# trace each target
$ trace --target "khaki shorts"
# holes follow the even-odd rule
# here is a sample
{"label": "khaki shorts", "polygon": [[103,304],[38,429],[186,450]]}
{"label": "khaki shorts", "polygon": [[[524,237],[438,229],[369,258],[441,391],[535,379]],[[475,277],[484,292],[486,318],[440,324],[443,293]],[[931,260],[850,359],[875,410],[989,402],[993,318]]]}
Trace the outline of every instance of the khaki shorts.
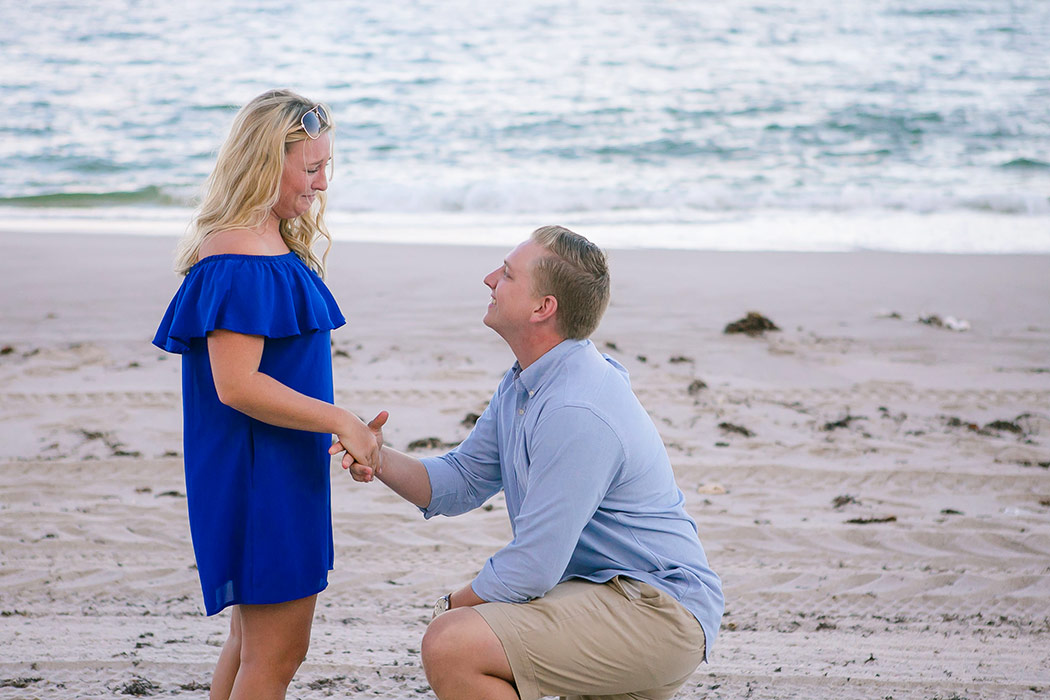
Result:
{"label": "khaki shorts", "polygon": [[501,641],[511,667],[520,700],[537,700],[543,696],[624,698],[668,700],[704,659],[705,641],[702,629],[693,615],[669,595],[645,583],[618,576],[604,585],[573,579],[559,584],[545,596],[525,604],[487,603],[475,607]]}

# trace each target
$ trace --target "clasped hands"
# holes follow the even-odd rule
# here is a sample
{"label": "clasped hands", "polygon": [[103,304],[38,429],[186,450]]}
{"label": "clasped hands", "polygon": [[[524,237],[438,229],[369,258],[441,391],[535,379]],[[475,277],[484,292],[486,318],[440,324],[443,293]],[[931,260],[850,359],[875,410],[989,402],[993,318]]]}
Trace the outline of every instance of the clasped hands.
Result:
{"label": "clasped hands", "polygon": [[354,480],[361,482],[371,482],[382,470],[383,427],[389,416],[388,411],[382,411],[366,425],[357,419],[354,426],[344,433],[339,433],[329,450],[329,455],[343,454],[341,462],[343,468],[348,470]]}

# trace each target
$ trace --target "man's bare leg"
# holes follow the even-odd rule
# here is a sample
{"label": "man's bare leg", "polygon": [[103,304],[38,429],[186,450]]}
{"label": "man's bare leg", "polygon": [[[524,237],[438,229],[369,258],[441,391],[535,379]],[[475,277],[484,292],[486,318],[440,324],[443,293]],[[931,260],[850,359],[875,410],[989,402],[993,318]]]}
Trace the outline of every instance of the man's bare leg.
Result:
{"label": "man's bare leg", "polygon": [[512,671],[501,642],[479,613],[471,608],[460,608],[446,612],[430,623],[422,642],[422,660],[427,679],[439,700],[518,700]]}

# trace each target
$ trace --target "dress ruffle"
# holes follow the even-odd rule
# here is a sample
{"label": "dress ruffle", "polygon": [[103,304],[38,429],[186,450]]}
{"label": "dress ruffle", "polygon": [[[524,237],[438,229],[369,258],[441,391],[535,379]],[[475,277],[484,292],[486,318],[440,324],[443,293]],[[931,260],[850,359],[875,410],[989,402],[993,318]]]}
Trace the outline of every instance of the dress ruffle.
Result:
{"label": "dress ruffle", "polygon": [[206,337],[208,332],[219,329],[272,338],[290,337],[317,331],[328,331],[343,326],[345,320],[334,298],[318,276],[305,265],[294,252],[278,256],[226,254],[207,257],[192,267],[171,302],[156,333],[153,344],[169,352],[182,354],[189,350],[192,340]]}

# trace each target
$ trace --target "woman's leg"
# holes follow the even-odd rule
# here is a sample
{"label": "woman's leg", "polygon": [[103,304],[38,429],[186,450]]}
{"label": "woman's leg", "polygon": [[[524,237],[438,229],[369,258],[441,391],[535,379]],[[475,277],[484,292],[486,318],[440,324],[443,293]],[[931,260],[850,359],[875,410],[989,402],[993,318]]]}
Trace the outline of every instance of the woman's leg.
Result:
{"label": "woman's leg", "polygon": [[229,700],[284,700],[288,685],[307,654],[316,600],[315,596],[273,605],[239,605],[241,635],[239,666]]}
{"label": "woman's leg", "polygon": [[209,700],[228,700],[237,674],[240,662],[241,644],[240,606],[233,606],[231,610],[230,629],[229,635],[222,648],[212,679]]}

